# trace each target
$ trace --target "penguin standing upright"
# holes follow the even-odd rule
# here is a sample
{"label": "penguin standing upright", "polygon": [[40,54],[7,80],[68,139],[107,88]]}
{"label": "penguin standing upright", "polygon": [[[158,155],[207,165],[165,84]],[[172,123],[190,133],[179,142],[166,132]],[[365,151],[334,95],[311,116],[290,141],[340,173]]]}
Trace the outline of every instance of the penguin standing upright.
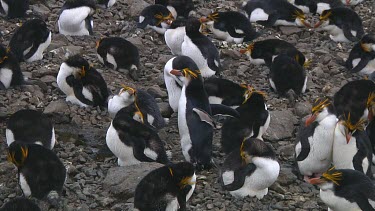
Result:
{"label": "penguin standing upright", "polygon": [[259,36],[259,35],[253,28],[249,20],[246,16],[241,13],[233,11],[229,11],[227,12],[215,12],[211,14],[206,17],[203,17],[199,20],[203,23],[205,23],[208,25],[208,29],[213,33],[216,38],[229,42],[234,42],[238,44],[251,41]]}
{"label": "penguin standing upright", "polygon": [[157,4],[153,5],[151,5],[142,10],[142,11],[139,17],[139,21],[137,27],[142,29],[147,28],[145,27],[150,28],[154,30],[158,33],[160,34],[164,34],[171,24],[174,19],[173,15],[172,14],[165,6]]}
{"label": "penguin standing upright", "polygon": [[6,49],[1,45],[0,46],[0,90],[8,89],[11,86],[15,86],[20,85],[24,83],[24,79],[19,63],[13,54],[10,50],[10,48]]}
{"label": "penguin standing upright", "polygon": [[194,10],[194,5],[193,0],[154,0],[155,4],[160,4],[166,7],[173,15],[176,19],[179,16],[181,16],[185,18],[188,18],[191,11]]}
{"label": "penguin standing upright", "polygon": [[0,209],[0,211],[41,211],[37,204],[34,203],[34,202],[27,198],[21,197],[17,197],[4,204]]}
{"label": "penguin standing upright", "polygon": [[172,22],[171,27],[167,29],[164,35],[165,41],[167,45],[170,49],[172,54],[177,56],[182,55],[181,48],[182,44],[184,40],[185,34],[186,36],[185,27],[186,23],[186,19],[183,19],[179,18]]}
{"label": "penguin standing upright", "polygon": [[122,38],[118,37],[110,37],[104,38],[99,40],[96,45],[97,51],[97,55],[100,62],[106,65],[111,67],[116,70],[128,70],[130,75],[134,80],[138,80],[139,76],[138,68],[139,64],[139,54],[138,49],[135,45],[128,41]]}
{"label": "penguin standing upright", "polygon": [[26,12],[29,8],[29,0],[0,0],[0,16],[5,16],[9,18],[23,18],[26,14]]}
{"label": "penguin standing upright", "polygon": [[184,43],[183,41],[181,49],[183,55],[188,56],[193,59],[193,60],[197,65],[203,77],[207,78],[220,73],[221,66],[220,59],[219,51],[211,41],[199,31],[201,26],[200,21],[194,18],[190,18],[187,22],[185,28],[186,30],[186,34],[184,38]]}
{"label": "penguin standing upright", "polygon": [[11,115],[7,122],[6,133],[7,144],[8,146],[15,141],[23,142],[31,144],[38,144],[43,146],[48,149],[53,149],[56,142],[55,131],[52,123],[50,119],[44,114],[35,110],[24,109],[26,110],[20,110]]}
{"label": "penguin standing upright", "polygon": [[96,10],[96,2],[93,0],[67,0],[62,7],[58,21],[59,33],[65,35],[76,36],[93,35],[93,17],[92,17]]}
{"label": "penguin standing upright", "polygon": [[254,197],[255,195],[258,199],[262,199],[268,192],[268,187],[272,185],[277,180],[280,170],[280,166],[276,159],[276,155],[272,148],[261,140],[254,138],[244,139],[240,146],[228,155],[224,162],[221,172],[221,179],[224,190],[230,191],[230,194],[238,198],[242,198],[248,196]]}
{"label": "penguin standing upright", "polygon": [[356,44],[350,52],[349,57],[346,61],[345,65],[352,73],[356,73],[357,72],[361,74],[371,75],[375,70],[375,36],[370,34],[366,34],[368,35],[363,36],[361,40]]}
{"label": "penguin standing upright", "polygon": [[57,78],[57,83],[61,91],[67,94],[66,101],[85,107],[90,105],[93,106],[106,106],[108,95],[108,91],[106,83],[100,73],[92,67],[89,64],[84,58],[79,55],[74,55],[69,57],[66,61],[61,64],[59,72]]}
{"label": "penguin standing upright", "polygon": [[135,210],[140,211],[163,210],[173,211],[186,210],[186,203],[190,198],[194,191],[196,183],[196,176],[194,167],[191,163],[185,162],[181,162],[176,164],[170,164],[154,170],[148,174],[140,181],[135,190],[134,203]]}
{"label": "penguin standing upright", "polygon": [[50,45],[51,41],[51,32],[44,21],[40,19],[33,19],[27,21],[19,28],[16,31],[13,35],[9,43],[9,47],[19,61],[23,61],[24,60],[28,62],[32,62],[37,60],[41,60],[43,57],[43,53],[48,46]]}
{"label": "penguin standing upright", "polygon": [[323,11],[319,18],[319,22],[315,24],[314,28],[320,27],[324,30],[328,32],[331,39],[336,42],[353,42],[357,41],[362,38],[364,34],[364,30],[362,24],[362,20],[355,11],[349,8],[343,7],[331,8],[333,9]]}

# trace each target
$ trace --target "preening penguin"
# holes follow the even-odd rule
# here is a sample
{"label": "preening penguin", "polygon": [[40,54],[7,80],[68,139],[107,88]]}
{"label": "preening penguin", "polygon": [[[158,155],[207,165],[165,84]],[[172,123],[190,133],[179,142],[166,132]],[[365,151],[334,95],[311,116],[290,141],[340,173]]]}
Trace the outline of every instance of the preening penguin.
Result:
{"label": "preening penguin", "polygon": [[173,15],[172,14],[165,6],[157,4],[154,5],[151,5],[145,8],[141,13],[139,17],[139,22],[137,26],[142,29],[147,28],[145,27],[150,28],[154,30],[158,33],[160,34],[164,34],[165,32],[169,27],[174,19]]}
{"label": "preening penguin", "polygon": [[154,0],[155,4],[160,4],[166,7],[171,12],[175,19],[176,18],[179,16],[181,16],[185,18],[188,18],[189,15],[192,10],[194,10],[194,5],[193,0]]}
{"label": "preening penguin", "polygon": [[139,54],[138,49],[135,45],[128,41],[122,38],[118,37],[110,37],[104,38],[99,40],[96,45],[97,51],[97,55],[100,62],[106,65],[111,67],[115,70],[128,70],[129,73],[132,79],[138,80],[139,76],[138,68],[139,64]]}
{"label": "preening penguin", "polygon": [[97,0],[98,4],[103,5],[107,8],[109,8],[113,6],[116,2],[116,0]]}
{"label": "preening penguin", "polygon": [[51,41],[51,32],[44,21],[40,19],[33,19],[27,21],[19,28],[16,31],[13,35],[9,43],[10,50],[11,50],[19,61],[24,61],[31,62],[42,59],[44,50],[50,45]]}
{"label": "preening penguin", "polygon": [[203,23],[207,24],[209,30],[213,33],[216,38],[229,42],[234,42],[238,44],[243,42],[247,42],[251,41],[259,36],[259,35],[253,28],[249,20],[246,16],[241,13],[233,11],[227,12],[215,12],[211,14],[206,17],[203,17],[199,20]]}
{"label": "preening penguin", "polygon": [[29,0],[0,0],[0,16],[4,16],[10,18],[21,18],[25,16],[26,14],[26,12],[29,8]]}
{"label": "preening penguin", "polygon": [[320,187],[320,197],[323,202],[328,206],[328,210],[337,211],[346,211],[355,210],[370,211],[375,210],[375,187],[374,183],[370,179],[360,172],[354,170],[346,169],[337,169],[331,168],[320,177],[314,178],[309,180],[309,183],[317,185]]}
{"label": "preening penguin", "polygon": [[0,211],[37,211],[41,211],[37,204],[34,203],[34,202],[27,198],[21,197],[17,197],[4,204],[0,209]]}
{"label": "preening penguin", "polygon": [[180,163],[167,165],[152,171],[142,179],[136,188],[134,198],[134,206],[137,211],[163,210],[169,211],[186,210],[186,203],[190,198],[194,191],[196,183],[196,176],[194,166],[187,162],[182,162]]}
{"label": "preening penguin", "polygon": [[79,55],[75,55],[69,57],[66,61],[61,64],[59,72],[57,78],[57,83],[61,91],[67,95],[66,101],[85,107],[88,106],[106,106],[108,96],[108,92],[106,83],[100,73],[90,65],[84,58]]}
{"label": "preening penguin", "polygon": [[0,90],[8,89],[11,86],[15,86],[20,85],[24,83],[24,78],[18,61],[10,50],[10,48],[5,49],[1,44],[0,47]]}
{"label": "preening penguin", "polygon": [[164,146],[157,133],[153,128],[143,123],[146,121],[144,115],[140,110],[136,103],[135,103],[118,111],[110,126],[107,131],[106,138],[107,146],[118,159],[118,166],[125,166],[134,165],[143,162],[157,162],[165,164],[169,162]]}
{"label": "preening penguin", "polygon": [[361,40],[354,46],[350,53],[349,57],[346,61],[346,66],[350,71],[354,73],[357,72],[361,74],[365,74],[368,75],[372,74],[375,70],[375,36],[370,34],[366,34],[368,35],[363,36]]}
{"label": "preening penguin", "polygon": [[65,35],[76,36],[93,35],[93,19],[92,17],[96,10],[96,2],[93,0],[67,0],[62,7],[58,21],[59,33]]}
{"label": "preening penguin", "polygon": [[353,42],[357,41],[363,37],[364,33],[361,19],[356,12],[349,8],[343,7],[339,7],[323,11],[319,18],[319,22],[315,24],[314,28],[320,27],[329,33],[332,40],[336,42]]}
{"label": "preening penguin", "polygon": [[230,194],[238,198],[242,198],[248,196],[252,197],[256,196],[258,199],[262,199],[268,192],[268,187],[272,185],[277,180],[280,170],[280,166],[276,159],[276,155],[272,148],[261,140],[254,138],[244,139],[240,146],[228,155],[224,162],[221,172],[221,177],[223,188],[228,191],[230,191]]}
{"label": "preening penguin", "polygon": [[26,110],[20,110],[11,115],[7,122],[6,133],[7,144],[8,146],[15,141],[23,142],[30,144],[38,144],[43,146],[48,149],[53,149],[56,142],[55,131],[52,123],[50,119],[44,114],[35,110],[24,109]]}
{"label": "preening penguin", "polygon": [[175,55],[182,55],[181,48],[182,44],[184,40],[185,34],[186,36],[185,27],[186,23],[186,19],[183,19],[179,18],[172,22],[171,27],[167,29],[164,35],[165,41],[167,45],[170,49],[172,54]]}
{"label": "preening penguin", "polygon": [[270,27],[278,25],[284,25],[301,26],[312,27],[306,20],[306,18],[302,10],[296,7],[287,1],[285,0],[250,0],[244,4],[243,9],[245,13],[250,20],[250,22],[255,22],[260,24],[266,27]]}
{"label": "preening penguin", "polygon": [[200,21],[194,18],[190,18],[187,22],[185,27],[186,31],[186,34],[184,38],[184,42],[182,44],[181,50],[183,55],[190,57],[197,65],[203,77],[207,78],[220,73],[221,67],[219,51],[211,41],[204,35],[199,31],[201,26]]}

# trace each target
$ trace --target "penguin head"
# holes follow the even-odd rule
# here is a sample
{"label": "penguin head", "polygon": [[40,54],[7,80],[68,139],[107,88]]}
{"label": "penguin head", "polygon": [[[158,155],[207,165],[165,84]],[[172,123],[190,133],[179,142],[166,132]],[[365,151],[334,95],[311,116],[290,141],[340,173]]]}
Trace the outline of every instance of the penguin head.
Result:
{"label": "penguin head", "polygon": [[65,71],[69,74],[71,74],[76,78],[80,78],[85,77],[85,76],[90,69],[91,67],[89,64],[82,56],[78,55],[72,55],[74,56],[70,56],[62,65],[61,64],[60,71]]}
{"label": "penguin head", "polygon": [[206,23],[213,24],[211,23],[216,22],[218,21],[220,17],[220,13],[218,12],[214,12],[210,14],[206,17],[202,17],[199,19],[201,23]]}
{"label": "penguin head", "polygon": [[189,68],[185,68],[181,70],[172,69],[169,73],[178,77],[183,81],[186,86],[190,81],[198,79],[199,80],[203,81],[202,77],[201,76],[200,70],[192,70]]}
{"label": "penguin head", "polygon": [[324,10],[320,16],[319,18],[319,22],[314,25],[314,28],[317,28],[321,26],[325,26],[329,25],[330,21],[330,19],[332,16],[332,10]]}
{"label": "penguin head", "polygon": [[186,24],[187,19],[186,21],[186,19],[182,17],[178,17],[177,19],[172,22],[169,29],[175,29],[180,27],[184,27]]}
{"label": "penguin head", "polygon": [[100,45],[104,38],[102,37],[97,41],[96,42],[96,49],[98,49]]}
{"label": "penguin head", "polygon": [[174,20],[174,18],[171,12],[169,12],[166,16],[161,13],[155,14],[154,17],[158,22],[157,22],[156,26],[162,25],[163,28],[169,28],[169,27],[172,23]]}
{"label": "penguin head", "polygon": [[311,115],[306,119],[305,124],[306,127],[310,125],[312,122],[317,121],[319,121],[318,122],[322,120],[327,116],[329,115],[328,108],[326,108],[330,105],[329,98],[323,99],[317,98],[319,99],[316,99],[311,110]]}
{"label": "penguin head", "polygon": [[[245,104],[251,101],[255,100],[262,101],[264,104],[264,99],[266,95],[264,92],[257,90],[251,86],[249,85],[245,85],[247,86],[246,90],[244,92],[243,98],[244,96],[244,102],[243,100],[242,104]],[[243,84],[240,86],[242,87],[246,86]]]}
{"label": "penguin head", "polygon": [[317,5],[316,1],[308,0],[288,0],[288,2],[292,4],[301,9],[303,9],[300,7],[308,7],[308,10],[310,11],[305,11],[306,13],[308,12],[312,13],[316,13],[317,9]]}
{"label": "penguin head", "polygon": [[306,21],[306,17],[303,12],[303,11],[297,8],[294,12],[293,17],[295,17],[295,22],[297,26],[305,26],[309,28],[311,28],[311,27],[310,23]]}
{"label": "penguin head", "polygon": [[375,36],[368,34],[363,37],[362,38],[360,42],[361,49],[365,52],[369,53],[371,52],[375,52]]}
{"label": "penguin head", "polygon": [[141,111],[138,105],[137,91],[134,88],[121,84],[122,88],[123,87],[120,91],[118,95],[123,101],[123,103],[128,106],[124,106],[127,107],[131,107],[128,109],[130,109],[134,120],[135,120],[139,122],[144,123],[144,115]]}
{"label": "penguin head", "polygon": [[339,170],[337,170],[333,167],[323,173],[321,177],[308,179],[308,182],[311,184],[319,185],[322,189],[326,190],[331,189],[332,191],[335,186],[339,186],[341,182],[343,179],[343,173]]}
{"label": "penguin head", "polygon": [[194,165],[188,162],[179,162],[181,163],[167,165],[168,170],[170,175],[179,188],[182,189],[189,185],[195,185],[196,181],[195,170]]}
{"label": "penguin head", "polygon": [[365,124],[366,120],[362,119],[359,119],[356,123],[352,123],[351,116],[351,114],[349,113],[346,118],[346,115],[344,115],[344,120],[341,120],[339,123],[339,129],[341,133],[342,134],[346,137],[346,141],[348,144],[351,139],[353,133],[354,134],[357,130],[362,131],[365,129]]}
{"label": "penguin head", "polygon": [[201,33],[200,31],[202,27],[201,25],[203,24],[198,19],[194,18],[189,18],[186,23],[186,28],[185,26],[186,33],[192,36],[196,35],[200,35]]}
{"label": "penguin head", "polygon": [[246,49],[241,49],[240,52],[241,54],[245,54],[250,57],[252,53],[255,48],[255,43],[252,43],[248,45]]}
{"label": "penguin head", "polygon": [[9,48],[4,48],[1,44],[0,47],[0,65],[6,61],[9,57],[8,57],[10,52],[10,48],[8,47]]}
{"label": "penguin head", "polygon": [[368,110],[368,120],[371,121],[373,120],[375,112],[375,92],[371,92],[368,97],[366,104],[366,106]]}
{"label": "penguin head", "polygon": [[275,154],[262,140],[255,138],[244,138],[241,144],[240,149],[240,155],[243,162],[243,164],[247,164],[251,163],[253,158],[256,157],[268,157],[272,158],[276,155]]}
{"label": "penguin head", "polygon": [[19,142],[14,142],[9,146],[7,156],[7,160],[12,163],[19,168],[23,166],[24,166],[25,162],[28,157],[29,153],[29,150],[27,145]]}

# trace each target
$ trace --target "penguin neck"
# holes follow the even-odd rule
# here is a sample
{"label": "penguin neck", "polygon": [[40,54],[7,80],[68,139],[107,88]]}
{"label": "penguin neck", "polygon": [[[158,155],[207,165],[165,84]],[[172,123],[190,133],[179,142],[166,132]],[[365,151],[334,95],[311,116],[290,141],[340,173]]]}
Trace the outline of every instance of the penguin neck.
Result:
{"label": "penguin neck", "polygon": [[[201,77],[199,77],[195,79],[191,79],[186,85],[185,83],[185,94],[187,98],[194,98],[196,102],[202,106],[198,106],[200,107],[206,107],[203,105],[209,105],[208,97],[206,92],[204,88],[203,82]],[[208,113],[211,114],[211,112]]]}
{"label": "penguin neck", "polygon": [[198,30],[186,30],[186,35],[190,38],[198,38],[205,37],[204,35],[199,32],[199,28]]}

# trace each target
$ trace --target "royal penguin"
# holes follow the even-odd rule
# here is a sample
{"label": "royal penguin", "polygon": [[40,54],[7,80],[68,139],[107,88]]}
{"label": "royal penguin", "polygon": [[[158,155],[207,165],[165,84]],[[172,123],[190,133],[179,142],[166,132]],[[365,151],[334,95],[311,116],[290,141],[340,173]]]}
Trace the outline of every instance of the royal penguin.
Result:
{"label": "royal penguin", "polygon": [[341,0],[342,3],[349,6],[353,6],[358,4],[364,1],[365,0]]}
{"label": "royal penguin", "polygon": [[243,140],[250,137],[255,138],[262,140],[262,135],[265,133],[269,126],[270,120],[270,114],[267,108],[265,101],[264,92],[258,91],[251,87],[251,89],[245,93],[245,99],[242,103],[236,110],[240,114],[240,118],[235,118],[231,117],[226,120],[223,124],[221,131],[221,146],[223,151],[227,154],[236,149],[240,147]]}
{"label": "royal penguin", "polygon": [[222,168],[220,177],[224,189],[230,192],[231,195],[237,198],[243,198],[247,196],[254,197],[255,195],[258,199],[262,199],[268,192],[268,188],[277,180],[280,170],[280,166],[276,159],[276,155],[271,146],[256,138],[247,138],[249,139],[244,139],[240,146],[230,153],[225,160]]}
{"label": "royal penguin", "polygon": [[372,162],[375,166],[375,121],[371,121],[367,126],[366,128],[366,132],[370,140],[372,148],[372,154],[373,152],[372,158]]}
{"label": "royal penguin", "polygon": [[9,48],[20,62],[21,61],[31,62],[43,59],[43,53],[50,44],[51,42],[51,32],[44,21],[40,19],[31,19],[22,24],[22,26],[17,29],[13,35],[9,43]]}
{"label": "royal penguin", "polygon": [[184,40],[181,47],[182,54],[191,58],[196,63],[198,67],[201,72],[202,77],[207,78],[212,76],[216,74],[220,74],[221,66],[220,57],[219,52],[215,45],[204,35],[200,32],[201,24],[199,20],[194,18],[190,18],[187,22],[185,27],[186,31],[186,36],[185,34]]}
{"label": "royal penguin", "polygon": [[6,137],[8,146],[15,141],[24,142],[30,144],[38,144],[43,146],[48,149],[53,149],[56,142],[55,132],[54,127],[50,119],[44,114],[36,110],[24,109],[25,110],[20,110],[11,115],[7,122],[6,131]]}
{"label": "royal penguin", "polygon": [[314,103],[311,111],[311,115],[306,119],[305,124],[300,127],[297,134],[295,149],[295,158],[299,171],[305,178],[305,180],[310,177],[314,177],[318,175],[321,175],[330,168],[332,161],[332,154],[335,128],[338,120],[334,113],[333,107],[330,103],[328,99],[317,99]]}
{"label": "royal penguin", "polygon": [[0,211],[41,211],[41,209],[39,207],[39,206],[29,199],[24,197],[18,197],[9,201],[3,205],[0,209]]}
{"label": "royal penguin", "polygon": [[151,211],[149,210],[171,211],[186,210],[186,203],[193,194],[197,180],[194,167],[191,163],[184,162],[174,164],[170,164],[159,168],[152,171],[148,174],[140,181],[135,190],[134,201],[134,207],[136,211]]}
{"label": "royal penguin", "polygon": [[60,197],[62,193],[63,187],[66,180],[67,172],[63,164],[53,151],[37,144],[28,144],[15,141],[8,148],[7,157],[8,161],[14,164],[18,169],[18,178],[21,189],[25,197],[33,197],[42,200],[47,200],[51,205],[57,206],[60,202]]}
{"label": "royal penguin", "polygon": [[0,47],[0,90],[4,90],[7,89],[12,86],[16,86],[21,85],[24,83],[24,79],[18,60],[13,54],[10,50],[10,48],[4,48],[1,44]]}
{"label": "royal penguin", "polygon": [[144,114],[145,122],[157,129],[163,128],[166,124],[165,120],[162,116],[159,108],[155,100],[148,92],[141,89],[137,89],[121,84],[122,88],[119,92],[119,94],[108,100],[108,111],[111,117],[114,118],[116,114],[119,110],[132,104],[136,104],[140,110]]}
{"label": "royal penguin", "polygon": [[319,177],[310,179],[309,182],[311,184],[318,185],[320,189],[320,199],[328,206],[328,210],[335,211],[350,211],[354,210],[371,211],[375,210],[375,186],[373,182],[367,177],[362,173],[354,170],[346,169],[336,169],[332,168]]}
{"label": "royal penguin", "polygon": [[306,20],[306,18],[302,10],[293,5],[285,0],[249,0],[248,3],[244,2],[242,9],[245,11],[245,15],[250,19],[250,22],[255,22],[264,26],[269,27],[281,25],[288,26],[301,26],[312,27]]}
{"label": "royal penguin", "polygon": [[158,33],[163,35],[170,26],[174,19],[174,18],[171,12],[164,6],[159,4],[154,4],[156,5],[150,5],[143,9],[139,17],[139,21],[137,27],[140,28],[144,29],[146,28],[150,28],[154,30]]}
{"label": "royal penguin", "polygon": [[317,6],[316,13],[320,15],[325,10],[327,10],[338,7],[343,7],[344,5],[341,0],[315,0],[315,2]]}
{"label": "royal penguin", "polygon": [[107,38],[103,38],[98,41],[96,45],[98,58],[101,63],[111,67],[115,70],[119,70],[123,71],[128,72],[132,79],[138,80],[139,76],[138,68],[139,66],[139,58],[140,60],[138,48],[133,44],[125,39],[118,37],[109,37]]}
{"label": "royal penguin", "polygon": [[188,18],[192,11],[195,9],[194,6],[193,0],[155,0],[154,2],[155,4],[159,4],[165,6],[171,12],[175,19],[176,18],[180,16],[186,18]]}
{"label": "royal penguin", "polygon": [[109,8],[113,6],[116,2],[116,0],[99,0],[96,2],[100,5],[104,5],[105,8]]}
{"label": "royal penguin", "polygon": [[357,72],[361,74],[370,75],[375,71],[375,36],[370,34],[366,34],[353,48],[350,52],[349,57],[345,62],[345,66],[353,73],[357,73]]}
{"label": "royal penguin", "polygon": [[246,16],[241,13],[234,11],[230,11],[226,12],[216,12],[212,13],[206,17],[202,17],[200,20],[201,22],[206,24],[208,29],[210,30],[217,39],[223,40],[229,42],[233,42],[238,44],[251,41],[258,37],[260,35],[256,31],[252,26],[249,20]]}
{"label": "royal penguin", "polygon": [[182,55],[181,48],[186,33],[185,31],[186,19],[182,18],[179,18],[172,22],[172,23],[170,27],[166,31],[164,35],[165,41],[167,45],[170,49],[172,54],[177,56]]}
{"label": "royal penguin", "polygon": [[93,16],[96,10],[96,2],[93,0],[66,0],[60,11],[60,14],[58,19],[58,23],[59,33],[65,35],[76,36],[93,35],[93,29],[94,25],[93,22]]}
{"label": "royal penguin", "polygon": [[0,0],[0,16],[2,16],[10,18],[21,18],[25,17],[26,13],[26,12],[29,8],[29,0]]}
{"label": "royal penguin", "polygon": [[[292,4],[301,10],[304,14],[311,13],[313,14],[317,12],[317,0],[288,0],[288,2]],[[327,0],[330,1],[332,0]],[[339,1],[341,0],[336,0]]]}
{"label": "royal penguin", "polygon": [[57,78],[57,84],[61,91],[67,95],[66,101],[83,107],[92,106],[107,106],[106,102],[109,95],[106,83],[100,73],[87,62],[82,56],[78,55],[74,55],[69,57],[66,61],[61,64],[59,72]]}
{"label": "royal penguin", "polygon": [[144,124],[146,120],[143,113],[141,112],[136,104],[120,109],[117,113],[106,133],[106,142],[108,147],[118,159],[118,166],[128,166],[138,164],[142,162],[157,162],[167,164],[169,161],[167,154],[164,148],[164,145],[154,128],[153,128],[148,125]]}
{"label": "royal penguin", "polygon": [[349,8],[343,7],[334,8],[327,10],[323,11],[319,18],[319,22],[314,25],[314,29],[319,27],[323,30],[328,32],[331,39],[336,42],[355,42],[362,38],[364,34],[364,30],[362,25],[362,21],[358,14],[353,10]]}

